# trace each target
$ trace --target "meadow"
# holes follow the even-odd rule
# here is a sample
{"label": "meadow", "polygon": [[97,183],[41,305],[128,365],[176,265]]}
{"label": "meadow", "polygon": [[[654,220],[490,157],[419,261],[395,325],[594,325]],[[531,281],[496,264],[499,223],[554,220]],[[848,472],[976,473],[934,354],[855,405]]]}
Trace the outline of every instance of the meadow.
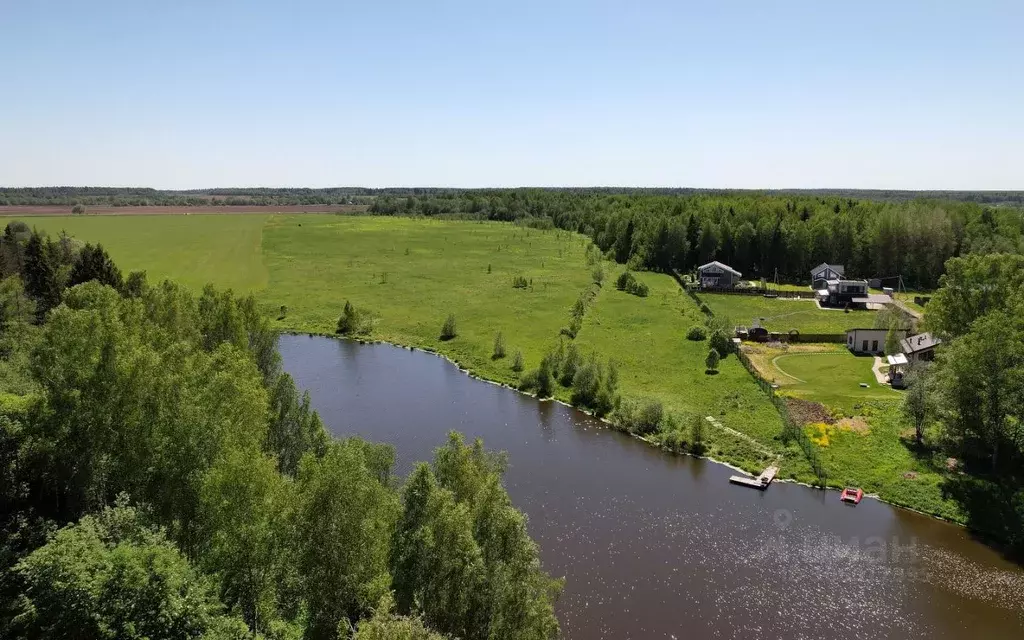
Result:
{"label": "meadow", "polygon": [[[810,469],[796,444],[781,442],[781,418],[734,355],[723,358],[716,376],[704,373],[708,342],[686,340],[687,329],[704,321],[698,305],[667,275],[648,272],[634,273],[650,290],[645,298],[615,289],[614,280],[623,267],[604,261],[605,286],[594,288],[588,238],[560,230],[542,231],[504,223],[448,221],[435,219],[296,214],[264,216],[162,216],[38,218],[29,222],[56,235],[63,230],[81,241],[101,242],[124,271],[144,269],[154,281],[168,276],[198,289],[207,282],[256,295],[261,307],[281,331],[333,334],[346,300],[374,317],[369,338],[435,350],[481,377],[515,386],[519,376],[511,367],[515,352],[522,351],[526,370],[535,368],[546,353],[561,340],[560,331],[569,324],[571,306],[584,291],[597,290],[575,341],[581,352],[618,363],[620,392],[627,398],[659,400],[677,425],[686,430],[690,416],[713,416],[721,427],[708,425],[704,435],[709,455],[755,472],[775,457],[783,459],[783,475],[811,481]],[[861,417],[867,429],[852,430],[832,425],[809,428],[819,445],[831,482],[855,483],[892,501],[953,517],[957,515],[937,491],[939,477],[925,461],[915,459],[903,444],[896,392],[875,386],[869,362],[832,347],[832,356],[781,355],[778,380],[785,394],[826,404],[839,416]],[[824,311],[810,303],[748,296],[700,296],[714,311],[742,324],[753,317],[773,317],[766,324],[775,331],[795,328],[805,333],[838,333],[849,327],[871,324],[873,312]],[[457,337],[441,341],[440,329],[448,314],[456,316]],[[495,334],[502,332],[509,355],[492,359]],[[568,402],[569,390],[557,387],[554,397]],[[512,287],[516,276],[526,279],[526,288]]]}
{"label": "meadow", "polygon": [[760,319],[761,325],[770,331],[784,333],[794,329],[804,334],[841,334],[851,328],[867,328],[873,326],[875,311],[865,310],[822,309],[812,300],[777,298],[766,298],[762,296],[726,294],[698,294],[699,299],[707,305],[715,315],[729,319],[732,324],[750,327],[754,320]]}
{"label": "meadow", "polygon": [[[76,239],[102,243],[124,272],[144,269],[152,282],[170,278],[194,288],[200,288],[209,282],[240,292],[252,292],[263,289],[267,284],[267,271],[261,257],[262,233],[269,215],[164,215],[33,217],[22,219],[31,226],[47,232],[55,238],[64,232]],[[13,218],[0,218],[0,225],[5,226]]]}

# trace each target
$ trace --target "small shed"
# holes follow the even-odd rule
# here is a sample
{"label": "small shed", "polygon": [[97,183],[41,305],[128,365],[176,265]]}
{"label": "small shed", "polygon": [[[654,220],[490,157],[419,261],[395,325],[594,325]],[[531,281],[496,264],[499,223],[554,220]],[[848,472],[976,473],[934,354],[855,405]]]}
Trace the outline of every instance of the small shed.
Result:
{"label": "small shed", "polygon": [[701,288],[711,288],[715,289],[728,288],[733,288],[742,275],[740,272],[723,263],[717,261],[713,261],[698,267],[699,276],[699,280]]}
{"label": "small shed", "polygon": [[[846,345],[850,351],[860,354],[881,353],[885,352],[885,345],[888,334],[888,329],[864,328],[855,328],[846,331]],[[898,335],[901,339],[906,335],[906,331],[899,330]]]}
{"label": "small shed", "polygon": [[909,365],[909,361],[904,353],[885,356],[889,368],[888,377],[891,386],[895,388],[905,388],[906,385],[904,376]]}

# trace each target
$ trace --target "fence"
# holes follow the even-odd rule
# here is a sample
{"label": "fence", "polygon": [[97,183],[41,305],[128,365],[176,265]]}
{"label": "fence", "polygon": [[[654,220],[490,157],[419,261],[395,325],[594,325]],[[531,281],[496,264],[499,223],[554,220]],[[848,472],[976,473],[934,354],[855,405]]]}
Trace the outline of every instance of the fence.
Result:
{"label": "fence", "polygon": [[747,355],[740,350],[736,350],[737,357],[768,397],[778,412],[783,422],[783,438],[795,440],[802,450],[818,480],[819,484],[823,487],[827,485],[827,475],[818,455],[816,447],[801,427],[794,422],[790,416],[785,398],[776,393],[775,389],[769,381],[762,377]]}
{"label": "fence", "polygon": [[813,291],[776,290],[769,288],[753,287],[733,288],[698,287],[692,284],[688,288],[694,288],[699,290],[704,293],[729,295],[764,296],[786,298],[814,299],[816,295]]}
{"label": "fence", "polygon": [[[735,349],[737,357],[775,407],[783,423],[783,438],[795,440],[801,448],[821,486],[827,486],[827,476],[817,452],[816,447],[801,427],[794,422],[791,418],[784,398],[780,397],[770,382],[763,378],[753,365],[748,356],[739,349]],[[672,274],[682,288],[699,306],[702,311],[709,317],[714,317],[713,313],[707,305],[703,303],[692,288],[686,285],[679,274],[673,271]],[[810,338],[832,337],[838,340],[821,340],[827,342],[845,342],[845,335],[819,334],[807,334],[806,336],[798,335],[799,339],[794,341],[800,341],[811,342]],[[784,292],[788,294],[802,294],[805,292]],[[785,334],[788,339],[793,337]]]}

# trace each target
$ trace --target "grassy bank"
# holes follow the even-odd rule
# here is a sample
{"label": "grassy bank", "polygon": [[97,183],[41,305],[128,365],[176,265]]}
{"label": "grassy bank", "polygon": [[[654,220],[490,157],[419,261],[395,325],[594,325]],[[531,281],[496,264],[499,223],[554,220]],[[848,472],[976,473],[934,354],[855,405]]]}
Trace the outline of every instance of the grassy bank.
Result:
{"label": "grassy bank", "polygon": [[[527,370],[535,368],[569,323],[570,309],[583,291],[593,290],[593,264],[587,263],[588,238],[562,231],[542,231],[505,224],[378,217],[279,215],[271,216],[169,216],[106,218],[45,218],[30,222],[57,235],[62,229],[82,240],[103,242],[123,270],[146,269],[152,280],[170,276],[198,288],[207,281],[256,294],[263,308],[281,330],[333,334],[346,299],[374,316],[371,338],[436,350],[483,378],[515,386],[519,376],[511,367],[516,351],[522,352]],[[689,437],[689,418],[714,416],[703,432],[709,456],[757,471],[769,460],[783,458],[783,475],[811,482],[811,470],[798,446],[780,441],[782,426],[778,413],[734,356],[723,359],[716,376],[704,373],[708,342],[686,340],[687,329],[704,321],[698,306],[667,274],[635,273],[650,290],[646,298],[617,290],[613,284],[622,267],[605,262],[606,280],[589,305],[575,342],[582,352],[618,363],[620,391],[624,397],[658,399],[674,420],[675,435]],[[880,389],[861,390],[858,382],[871,376],[868,362],[843,352],[837,356],[783,357],[779,379],[791,374],[787,394],[832,405],[837,414],[859,415],[868,428],[827,427],[824,434],[816,434],[831,482],[857,484],[892,501],[955,518],[954,509],[941,499],[931,461],[915,459],[898,435],[902,424],[891,398],[876,397]],[[850,326],[870,326],[873,312],[824,311],[807,302],[724,295],[705,296],[708,306],[740,323],[755,317],[776,317],[767,326],[784,332],[794,327],[805,333],[837,333]],[[450,313],[456,317],[457,337],[441,341],[441,325]],[[495,333],[504,334],[508,357],[492,359]],[[557,388],[554,396],[569,401],[569,389]],[[649,437],[655,443],[670,441],[666,432]],[[512,286],[516,277],[526,279],[525,289]],[[846,358],[866,366],[850,371]]]}

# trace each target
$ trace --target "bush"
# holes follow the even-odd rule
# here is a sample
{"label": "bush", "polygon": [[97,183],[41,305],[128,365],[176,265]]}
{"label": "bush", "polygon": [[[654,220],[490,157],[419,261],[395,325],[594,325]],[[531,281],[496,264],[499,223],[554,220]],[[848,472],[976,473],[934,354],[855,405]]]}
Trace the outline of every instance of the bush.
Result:
{"label": "bush", "polygon": [[447,341],[456,337],[457,333],[456,320],[454,314],[449,314],[444,323],[441,330],[440,336],[439,336],[442,341]]}
{"label": "bush", "polygon": [[589,359],[578,367],[572,381],[572,403],[577,406],[593,410],[598,416],[602,416],[613,410],[617,401],[616,389],[617,383],[617,372],[613,364],[609,364],[607,373],[593,354]]}
{"label": "bush", "polygon": [[529,284],[527,280],[524,276],[514,276],[512,280],[512,286],[515,288],[519,288],[523,289],[528,288]]}
{"label": "bush", "polygon": [[538,398],[547,398],[552,395],[554,386],[554,380],[547,356],[542,361],[540,367],[523,375],[519,386],[520,390],[535,392]]}
{"label": "bush", "polygon": [[703,442],[704,438],[705,419],[698,415],[691,417],[691,438],[692,444],[691,449],[691,453],[698,456],[702,455],[707,450]]}
{"label": "bush", "polygon": [[693,325],[688,331],[686,336],[688,340],[695,341],[703,341],[707,339],[707,332],[705,328],[699,325]]}
{"label": "bush", "polygon": [[641,297],[647,297],[649,293],[649,287],[644,283],[640,281],[635,281],[632,286],[628,290],[628,292],[634,295]]}
{"label": "bush", "polygon": [[[337,323],[337,333],[344,335],[353,335],[369,333],[372,325],[372,320],[369,314],[364,311],[356,309],[349,301],[346,301],[343,312]],[[282,319],[287,310],[286,307],[282,306]]]}
{"label": "bush", "polygon": [[627,269],[620,274],[616,281],[616,285],[617,289],[642,297],[646,297],[649,293],[649,287],[644,283],[636,279],[632,272]]}
{"label": "bush", "polygon": [[713,348],[711,348],[708,353],[705,361],[707,373],[717,373],[718,368],[721,357],[717,350]]}
{"label": "bush", "polygon": [[511,367],[512,371],[519,373],[524,370],[524,364],[523,357],[521,351],[517,350],[514,356],[513,361]]}
{"label": "bush", "polygon": [[605,273],[603,268],[599,263],[598,266],[593,270],[592,275],[593,282],[598,286],[602,286],[605,277]]}
{"label": "bush", "polygon": [[492,359],[500,359],[506,357],[506,348],[503,334],[499,331],[495,336],[493,350]]}
{"label": "bush", "polygon": [[615,421],[619,427],[633,434],[646,435],[660,431],[664,414],[661,402],[654,400],[641,400],[630,399],[621,401],[615,415]]}
{"label": "bush", "polygon": [[728,319],[718,316],[712,316],[705,319],[705,323],[709,334],[709,341],[710,347],[716,350],[720,356],[724,356],[732,351],[733,345],[732,341],[733,335],[733,327]]}
{"label": "bush", "polygon": [[581,363],[582,359],[575,344],[570,344],[560,364],[558,372],[558,379],[561,385],[568,387],[572,385],[574,377]]}
{"label": "bush", "polygon": [[72,214],[77,215],[81,215],[86,213],[86,209],[84,205],[80,204],[75,204],[72,209]]}

